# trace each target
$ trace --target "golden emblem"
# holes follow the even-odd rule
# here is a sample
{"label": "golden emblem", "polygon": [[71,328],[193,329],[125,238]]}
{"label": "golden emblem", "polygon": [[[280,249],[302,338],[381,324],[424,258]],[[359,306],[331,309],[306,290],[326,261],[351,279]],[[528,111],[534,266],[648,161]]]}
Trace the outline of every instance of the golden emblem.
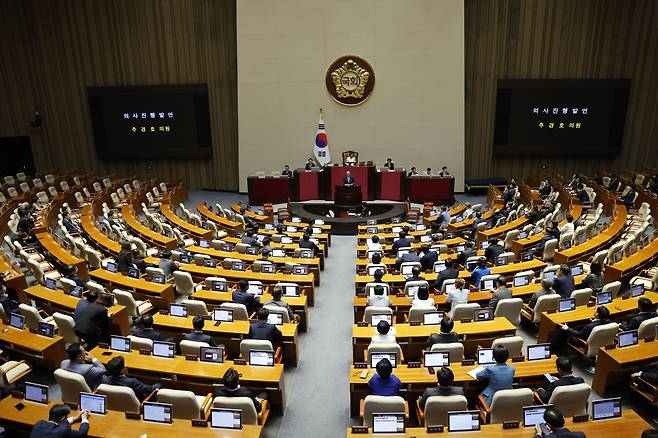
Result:
{"label": "golden emblem", "polygon": [[346,98],[350,97],[359,99],[364,96],[365,88],[370,76],[369,72],[362,68],[354,60],[349,59],[339,68],[332,72],[331,77],[336,89],[336,93],[339,98]]}

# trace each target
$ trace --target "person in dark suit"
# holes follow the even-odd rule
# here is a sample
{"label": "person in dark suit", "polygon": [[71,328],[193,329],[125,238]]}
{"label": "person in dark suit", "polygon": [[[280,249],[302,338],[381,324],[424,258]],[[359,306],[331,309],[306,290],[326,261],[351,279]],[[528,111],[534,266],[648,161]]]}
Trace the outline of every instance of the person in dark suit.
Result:
{"label": "person in dark suit", "polygon": [[203,333],[203,329],[205,322],[204,318],[200,316],[195,316],[193,319],[193,331],[184,335],[182,339],[197,342],[204,342],[208,344],[212,347],[216,346],[214,339],[210,335]]}
{"label": "person in dark suit", "polygon": [[69,216],[68,211],[62,208],[61,213],[63,218],[62,219],[62,223],[68,232],[69,233],[80,233],[80,229],[78,225],[72,221],[70,217]]}
{"label": "person in dark suit", "polygon": [[650,366],[649,367],[639,372],[632,374],[631,377],[635,378],[639,377],[651,384],[651,385],[658,386],[658,364]]}
{"label": "person in dark suit", "polygon": [[634,204],[634,200],[636,193],[631,187],[630,190],[622,197],[620,199],[621,202],[628,207],[632,207]]}
{"label": "person in dark suit", "polygon": [[151,393],[160,389],[161,385],[157,383],[153,385],[147,385],[135,378],[125,376],[125,362],[123,356],[118,356],[111,358],[107,365],[107,372],[102,381],[103,384],[128,387],[132,389],[136,397],[141,401],[142,401]]}
{"label": "person in dark suit", "polygon": [[462,264],[466,264],[465,263],[468,258],[477,256],[477,250],[473,241],[467,241],[465,244],[464,248],[457,256],[457,261]]}
{"label": "person in dark suit", "polygon": [[558,294],[564,299],[569,298],[571,294],[575,289],[575,284],[573,276],[571,274],[570,268],[567,264],[562,264],[557,272],[557,276],[555,277],[554,282],[553,288],[557,294]]}
{"label": "person in dark suit", "polygon": [[618,176],[613,174],[610,178],[610,181],[608,186],[609,190],[613,192],[618,191],[621,187],[622,183]]}
{"label": "person in dark suit", "polygon": [[631,330],[637,330],[643,321],[653,318],[657,316],[656,312],[653,308],[653,304],[650,299],[645,297],[641,297],[638,301],[638,309],[639,313],[629,321],[622,322],[621,325],[622,330],[626,331]]}
{"label": "person in dark suit", "polygon": [[239,280],[237,288],[232,292],[232,300],[234,303],[243,304],[247,307],[247,310],[250,314],[262,306],[258,297],[253,294],[247,292],[249,286],[249,282],[244,279]]}
{"label": "person in dark suit", "polygon": [[574,376],[572,372],[572,364],[569,358],[565,357],[558,357],[556,360],[556,366],[560,378],[550,383],[546,389],[540,387],[537,391],[538,394],[543,403],[548,403],[554,390],[558,387],[563,386],[584,383],[583,377]]}
{"label": "person in dark suit", "polygon": [[599,306],[596,310],[594,316],[591,321],[585,325],[579,330],[574,329],[569,327],[565,324],[561,324],[561,329],[567,332],[569,335],[586,341],[594,328],[600,325],[607,324],[611,322],[610,317],[610,311],[604,306]]}
{"label": "person in dark suit", "polygon": [[11,312],[17,311],[19,304],[18,302],[8,295],[6,285],[5,287],[4,281],[0,280],[0,305],[3,307],[5,314],[9,316]]}
{"label": "person in dark suit", "polygon": [[417,398],[421,409],[424,409],[427,398],[435,396],[441,396],[464,395],[463,387],[453,387],[452,385],[454,381],[454,374],[450,368],[446,366],[442,366],[436,373],[438,385],[439,386],[428,388]]}
{"label": "person in dark suit", "polygon": [[282,176],[289,177],[289,178],[292,177],[292,172],[290,169],[289,165],[286,164],[281,174]]}
{"label": "person in dark suit", "polygon": [[213,386],[213,397],[247,397],[251,399],[257,412],[260,412],[262,407],[262,401],[268,398],[268,393],[259,393],[258,395],[254,395],[251,391],[246,388],[240,386],[239,381],[240,374],[235,369],[231,367],[224,374],[222,380],[224,386]]}
{"label": "person in dark suit", "polygon": [[491,307],[495,311],[500,300],[512,298],[512,291],[506,285],[505,277],[501,276],[496,279],[497,289],[495,290],[489,303],[489,307]]}
{"label": "person in dark suit", "polygon": [[581,204],[589,204],[590,202],[590,198],[588,193],[584,189],[584,185],[580,183],[577,187],[576,192],[578,199]]}
{"label": "person in dark suit", "polygon": [[421,274],[421,270],[418,266],[414,266],[412,269],[410,278],[406,278],[406,280],[405,285],[407,282],[416,281],[425,281],[425,277],[424,279],[420,274]]}
{"label": "person in dark suit", "polygon": [[547,426],[550,430],[550,433],[546,435],[543,434],[539,425],[535,425],[535,438],[586,438],[586,435],[582,432],[573,432],[564,427],[565,420],[561,412],[557,408],[551,407],[545,410],[543,417]]}
{"label": "person in dark suit", "polygon": [[410,170],[407,175],[409,177],[413,176],[417,176],[418,174],[416,167],[412,166]]}
{"label": "person in dark suit", "polygon": [[399,233],[399,238],[393,243],[392,247],[392,251],[395,255],[400,248],[411,247],[412,241],[411,239],[407,238],[407,234],[404,230]]}
{"label": "person in dark suit", "polygon": [[248,336],[249,339],[269,340],[273,345],[280,344],[282,337],[282,335],[276,325],[268,323],[269,310],[265,308],[262,308],[257,311],[257,321],[251,323]]}
{"label": "person in dark suit", "polygon": [[166,251],[162,252],[161,257],[159,264],[159,268],[163,270],[165,277],[169,277],[173,275],[173,272],[179,269],[180,265],[176,262],[171,259],[172,255],[171,251]]}
{"label": "person in dark suit", "polygon": [[432,333],[428,338],[426,342],[426,350],[430,350],[433,345],[436,344],[450,343],[459,342],[459,335],[455,332],[453,332],[454,325],[454,321],[446,315],[442,319],[440,325],[440,333]]}
{"label": "person in dark suit", "polygon": [[441,290],[443,284],[445,280],[458,278],[459,274],[459,270],[454,268],[454,263],[452,259],[447,259],[445,262],[445,269],[439,273],[435,282],[434,286],[437,290]]}
{"label": "person in dark suit", "polygon": [[[87,299],[90,303],[80,313],[75,322],[74,330],[77,336],[85,341],[87,350],[89,351],[99,344],[97,342],[108,342],[110,334],[109,331],[110,322],[107,309],[96,302],[97,295],[95,291],[89,291]],[[90,295],[94,301],[89,301]]]}
{"label": "person in dark suit", "polygon": [[[50,408],[48,420],[41,420],[34,425],[30,434],[30,438],[72,438],[87,437],[89,428],[89,419],[88,421],[89,412],[86,410],[81,411],[77,416],[72,417],[68,417],[72,408],[65,404],[55,404]],[[71,428],[71,424],[77,423],[81,423],[79,429],[75,430]]]}
{"label": "person in dark suit", "polygon": [[117,270],[123,274],[127,275],[129,267],[133,266],[132,265],[132,261],[133,257],[131,243],[129,242],[123,242],[121,246],[120,252],[115,260],[117,266]]}
{"label": "person in dark suit", "polygon": [[305,233],[302,237],[299,242],[299,247],[313,250],[313,255],[317,254],[320,250],[320,249],[314,242],[310,240],[310,235]]}
{"label": "person in dark suit", "polygon": [[420,261],[422,269],[426,271],[431,270],[433,267],[434,263],[438,261],[439,255],[437,251],[431,251],[429,245],[422,245],[421,250],[422,256],[420,257]]}
{"label": "person in dark suit", "polygon": [[84,288],[86,287],[86,283],[77,273],[77,266],[67,266],[62,269],[63,276],[67,279],[72,281],[78,286]]}
{"label": "person in dark suit", "polygon": [[312,158],[309,158],[306,163],[305,166],[305,170],[312,170],[315,166],[315,164]]}
{"label": "person in dark suit", "polygon": [[260,242],[254,237],[254,231],[252,230],[248,230],[250,231],[247,231],[243,237],[242,236],[241,242],[250,246],[254,246],[258,247],[260,246]]}
{"label": "person in dark suit", "polygon": [[485,250],[485,256],[487,260],[491,263],[495,263],[495,261],[501,253],[505,252],[504,247],[498,243],[498,239],[492,236],[489,240],[489,246]]}
{"label": "person in dark suit", "polygon": [[141,326],[137,328],[133,328],[132,333],[133,336],[150,339],[154,341],[161,341],[165,340],[162,334],[153,328],[153,316],[146,314],[140,318],[141,322]]}
{"label": "person in dark suit", "polygon": [[413,262],[419,262],[420,258],[414,248],[411,248],[408,253],[404,254],[396,260],[395,267],[399,271],[402,263]]}
{"label": "person in dark suit", "polygon": [[547,180],[545,184],[541,189],[538,190],[538,191],[541,197],[543,198],[547,196],[552,192],[552,188],[550,184]]}
{"label": "person in dark suit", "polygon": [[97,291],[93,290],[88,292],[85,299],[81,299],[79,300],[73,315],[74,320],[77,321],[82,313],[91,303],[95,303],[98,299],[98,295]]}
{"label": "person in dark suit", "polygon": [[355,182],[355,180],[350,171],[347,171],[343,179],[343,185],[346,186],[353,186]]}

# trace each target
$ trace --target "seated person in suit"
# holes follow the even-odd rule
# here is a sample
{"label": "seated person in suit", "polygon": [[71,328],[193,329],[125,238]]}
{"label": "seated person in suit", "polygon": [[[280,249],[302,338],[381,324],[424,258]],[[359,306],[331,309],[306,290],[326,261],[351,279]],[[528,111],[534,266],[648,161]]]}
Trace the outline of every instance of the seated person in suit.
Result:
{"label": "seated person in suit", "polygon": [[[17,311],[19,303],[9,295],[3,279],[2,280],[0,276],[0,304],[3,308],[6,315],[9,316],[11,312]],[[1,276],[4,277],[3,273],[0,273]]]}
{"label": "seated person in suit", "polygon": [[424,409],[427,399],[434,396],[441,396],[464,395],[464,391],[462,387],[452,386],[454,379],[454,374],[450,368],[446,366],[442,366],[436,373],[438,385],[439,386],[428,388],[417,398],[421,409]]}
{"label": "seated person in suit", "polygon": [[195,316],[193,319],[193,331],[184,335],[183,338],[185,340],[199,342],[204,342],[208,344],[212,347],[216,346],[214,339],[210,335],[203,333],[203,328],[205,324],[204,318],[200,316]]}
{"label": "seated person in suit", "polygon": [[584,438],[587,436],[582,432],[573,432],[564,427],[565,421],[564,417],[558,409],[554,407],[548,407],[545,411],[543,415],[544,420],[550,431],[547,435],[543,434],[539,425],[535,425],[535,438]]}
{"label": "seated person in suit", "polygon": [[568,214],[566,217],[567,223],[563,225],[560,229],[560,236],[562,236],[568,233],[572,233],[573,234],[575,229],[574,224],[574,219],[572,215]]}
{"label": "seated person in suit", "polygon": [[621,189],[622,183],[618,176],[614,174],[612,174],[609,182],[608,187],[612,192],[617,191]]}
{"label": "seated person in suit", "polygon": [[459,335],[455,332],[453,332],[454,325],[454,321],[445,314],[441,321],[440,326],[440,333],[432,333],[428,338],[426,342],[426,349],[429,350],[435,344],[439,344],[459,342]]}
{"label": "seated person in suit", "polygon": [[538,257],[542,256],[546,244],[549,240],[558,239],[560,238],[560,230],[557,221],[551,221],[546,227],[544,231],[544,235],[541,240],[539,244],[535,247],[534,251],[534,255]]}
{"label": "seated person in suit", "polygon": [[641,297],[638,301],[638,314],[630,320],[621,323],[621,329],[625,331],[632,330],[637,330],[644,321],[653,318],[657,316],[655,309],[651,300],[645,297]]}
{"label": "seated person in suit", "polygon": [[382,260],[382,254],[378,252],[372,255],[371,261],[368,265],[372,264],[377,265],[381,264]]}
{"label": "seated person in suit", "polygon": [[418,174],[416,167],[412,166],[410,170],[407,175],[409,177],[413,176],[417,176]]}
{"label": "seated person in suit", "polygon": [[430,167],[428,167],[425,172],[424,175],[429,176],[433,175],[432,174],[432,171]]}
{"label": "seated person in suit", "polygon": [[438,176],[445,177],[451,176],[449,172],[447,167],[445,166],[443,166],[441,170],[438,174]]}
{"label": "seated person in suit", "polygon": [[95,303],[98,298],[98,292],[94,290],[90,290],[87,294],[85,299],[80,299],[77,304],[73,316],[74,320],[77,321],[82,313],[91,303]]}
{"label": "seated person in suit", "polygon": [[512,389],[513,380],[515,369],[513,366],[505,364],[509,357],[509,352],[503,345],[497,345],[493,351],[493,356],[496,364],[487,366],[481,371],[476,374],[477,381],[487,381],[488,384],[481,394],[489,407],[494,397],[495,392],[499,390]]}
{"label": "seated person in suit", "polygon": [[641,371],[632,374],[631,377],[634,378],[640,378],[652,385],[658,386],[658,364],[654,364],[647,367]]}
{"label": "seated person in suit", "polygon": [[439,258],[439,254],[437,251],[431,250],[429,245],[425,244],[421,246],[421,253],[420,260],[421,266],[423,270],[428,271],[432,269],[435,262],[437,262]]}
{"label": "seated person in suit", "polygon": [[449,210],[447,206],[442,206],[441,209],[441,213],[439,214],[439,218],[438,220],[440,224],[444,224],[445,225],[449,224],[451,219],[451,215]]}
{"label": "seated person in suit", "polygon": [[290,321],[298,321],[300,316],[294,314],[290,306],[287,302],[282,299],[283,295],[283,290],[281,286],[275,286],[272,291],[272,299],[264,303],[264,305],[276,306],[280,307],[285,308],[288,314]]}
{"label": "seated person in suit", "polygon": [[412,299],[411,307],[426,307],[435,305],[434,299],[429,297],[429,292],[428,287],[423,285],[419,287],[416,296]]}
{"label": "seated person in suit", "polygon": [[305,170],[310,170],[314,168],[315,166],[315,164],[312,158],[309,158],[306,163],[305,166]]}
{"label": "seated person in suit", "polygon": [[450,315],[454,314],[455,307],[459,304],[464,304],[468,302],[469,290],[468,288],[465,288],[465,281],[461,278],[457,278],[454,284],[456,289],[449,291],[446,298],[446,302],[451,304]]}
{"label": "seated person in suit", "polygon": [[412,241],[411,239],[407,238],[407,234],[404,230],[399,233],[399,239],[395,240],[392,246],[392,252],[397,255],[397,251],[401,248],[411,247]]}
{"label": "seated person in suit", "polygon": [[262,407],[262,401],[267,399],[268,394],[264,392],[257,395],[255,395],[248,389],[240,386],[239,381],[240,374],[235,369],[231,367],[224,374],[222,380],[224,386],[213,386],[213,397],[247,397],[251,399],[257,412],[260,412]]}
{"label": "seated person in suit", "polygon": [[600,306],[596,308],[595,314],[589,323],[586,324],[579,330],[574,329],[569,327],[565,324],[561,324],[561,329],[567,332],[568,335],[578,338],[582,340],[586,341],[594,328],[600,325],[604,325],[612,322],[610,318],[610,311],[604,306]]}
{"label": "seated person in suit", "polygon": [[468,258],[477,256],[477,251],[474,242],[470,241],[467,241],[463,250],[458,254],[456,259],[460,264],[464,265]]}
{"label": "seated person in suit", "polygon": [[425,281],[425,280],[421,275],[421,268],[417,266],[412,266],[411,276],[407,278],[405,283],[415,281]]}
{"label": "seated person in suit", "polygon": [[634,200],[636,193],[631,187],[630,189],[624,196],[620,198],[621,202],[628,207],[632,207],[634,204]]}
{"label": "seated person in suit", "polygon": [[128,268],[132,266],[132,247],[130,242],[123,242],[121,245],[121,249],[115,261],[117,265],[117,271],[127,276]]}
{"label": "seated person in suit", "polygon": [[383,286],[378,285],[374,287],[374,294],[368,297],[367,302],[367,306],[384,307],[391,307],[392,303],[388,295],[384,294],[385,290]]}
{"label": "seated person in suit", "polygon": [[254,231],[252,230],[247,230],[241,239],[241,242],[250,246],[256,246],[256,247],[260,246],[260,242],[254,237]]}
{"label": "seated person in suit", "polygon": [[376,269],[373,275],[374,280],[371,282],[376,283],[377,283],[388,284],[382,280],[384,275],[384,271],[380,269]]}
{"label": "seated person in suit", "polygon": [[394,170],[395,168],[395,164],[392,160],[391,158],[387,158],[386,162],[384,163],[384,167],[390,170]]}
{"label": "seated person in suit", "polygon": [[286,164],[281,174],[282,176],[289,177],[289,178],[292,177],[292,172],[290,169],[289,165]]}
{"label": "seated person in suit", "polygon": [[178,270],[180,266],[177,262],[171,260],[172,255],[171,251],[166,251],[162,252],[159,264],[159,268],[162,269],[166,277],[172,276],[174,271]]}
{"label": "seated person in suit", "polygon": [[[67,405],[62,403],[60,404],[55,404],[50,408],[48,420],[39,420],[33,427],[29,438],[79,438],[88,436],[89,424],[88,418],[89,414],[88,410],[84,410],[74,417],[68,417],[72,409]],[[71,425],[78,422],[81,422],[79,429],[75,430],[71,428]]]}
{"label": "seated person in suit", "polygon": [[77,273],[77,266],[65,266],[62,270],[65,278],[74,282],[78,286],[84,288],[86,287],[86,283]]}
{"label": "seated person in suit", "polygon": [[505,278],[501,276],[496,279],[497,288],[494,292],[488,306],[492,308],[495,311],[498,304],[500,300],[512,298],[512,291],[506,285]]}
{"label": "seated person in suit", "polygon": [[348,166],[356,166],[357,163],[356,154],[352,152],[346,158],[344,164]]}
{"label": "seated person in suit", "polygon": [[131,261],[133,265],[137,267],[141,273],[145,273],[147,267],[152,266],[145,262],[144,257],[144,255],[140,253],[136,248],[132,252],[132,257]]}
{"label": "seated person in suit", "polygon": [[471,270],[471,279],[475,287],[480,288],[480,281],[483,276],[491,274],[491,270],[486,265],[487,261],[485,257],[481,257],[478,261],[476,266]]}
{"label": "seated person in suit", "polygon": [[[133,336],[150,339],[154,341],[164,341],[165,339],[162,334],[153,328],[153,318],[150,314],[146,314],[139,318],[140,322],[139,326],[133,328],[131,335]],[[169,339],[166,340],[169,341]]]}
{"label": "seated person in suit", "polygon": [[309,249],[313,250],[313,255],[317,254],[320,250],[320,249],[314,242],[310,240],[310,235],[305,233],[302,237],[299,242],[299,247],[302,248]]}
{"label": "seated person in suit", "polygon": [[373,395],[388,396],[398,396],[399,392],[402,387],[402,384],[399,378],[392,374],[393,368],[391,362],[386,357],[377,363],[376,368],[376,374],[369,380],[368,385]]}
{"label": "seated person in suit", "polygon": [[346,186],[352,186],[355,184],[355,180],[350,171],[347,171],[343,179],[343,185]]}
{"label": "seated person in suit", "polygon": [[250,339],[269,340],[273,345],[280,344],[282,339],[282,335],[276,325],[268,323],[269,310],[265,308],[262,308],[257,311],[257,321],[251,323],[248,335],[249,340]]}
{"label": "seated person in suit", "polygon": [[602,267],[601,263],[597,262],[590,263],[590,273],[586,275],[582,282],[582,288],[591,288],[594,294],[599,293],[602,289],[604,285],[604,279],[602,271]]}
{"label": "seated person in suit", "polygon": [[132,389],[136,397],[141,401],[142,401],[151,393],[160,389],[161,385],[158,383],[152,385],[148,385],[135,378],[125,376],[126,371],[124,358],[121,355],[111,358],[107,365],[107,371],[102,380],[102,384],[128,387]]}
{"label": "seated person in suit", "polygon": [[60,368],[73,373],[80,374],[85,380],[90,389],[94,392],[99,385],[106,370],[102,363],[92,356],[79,344],[72,344],[66,348],[68,359],[64,359],[60,364]]}
{"label": "seated person in suit", "polygon": [[442,287],[445,280],[458,278],[459,274],[459,270],[454,268],[454,263],[452,259],[446,259],[445,262],[445,269],[439,273],[436,280],[434,285],[435,289],[440,291]]}
{"label": "seated person in suit", "polygon": [[585,189],[583,184],[578,184],[576,191],[577,197],[578,199],[581,204],[589,204],[590,202],[590,197],[586,190]]}
{"label": "seated person in suit", "polygon": [[80,233],[80,228],[69,216],[69,212],[65,209],[63,208],[60,210],[63,218],[62,219],[62,223],[66,229],[67,232],[73,234]]}
{"label": "seated person in suit", "polygon": [[540,388],[536,391],[543,403],[548,403],[551,397],[553,392],[557,387],[562,386],[584,383],[583,377],[574,376],[572,370],[572,364],[569,358],[565,357],[558,357],[556,360],[556,367],[560,378],[550,383],[546,389]]}
{"label": "seated person in suit", "polygon": [[575,290],[575,283],[569,266],[565,264],[561,264],[554,281],[553,290],[558,294],[564,299],[570,297],[572,292]]}
{"label": "seated person in suit", "polygon": [[232,293],[232,302],[245,305],[249,314],[253,313],[257,309],[261,307],[260,299],[253,294],[247,292],[249,286],[249,282],[245,279],[240,279],[237,286]]}
{"label": "seated person in suit", "polygon": [[394,334],[389,334],[390,329],[390,325],[387,321],[379,321],[376,327],[377,331],[377,335],[372,336],[371,340],[371,344],[380,343],[396,343],[396,338]]}
{"label": "seated person in suit", "polygon": [[540,297],[546,295],[553,294],[556,292],[552,288],[554,283],[552,279],[547,278],[543,278],[541,281],[542,288],[533,294],[530,301],[529,300],[528,306],[533,309],[535,308],[537,302]]}

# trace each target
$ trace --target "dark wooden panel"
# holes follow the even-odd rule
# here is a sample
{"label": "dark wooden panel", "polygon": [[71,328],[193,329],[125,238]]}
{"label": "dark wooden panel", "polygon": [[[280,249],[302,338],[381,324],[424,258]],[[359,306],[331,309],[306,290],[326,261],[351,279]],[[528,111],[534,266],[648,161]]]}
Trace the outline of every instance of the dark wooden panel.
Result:
{"label": "dark wooden panel", "polygon": [[[639,169],[658,163],[658,86],[658,1],[648,0],[465,0],[466,144],[466,178],[515,175],[519,177],[564,175],[577,171],[589,173],[599,169],[620,170],[624,168]],[[539,159],[523,157],[503,158],[492,157],[492,148],[496,93],[496,81],[500,78],[632,78],[632,85],[623,146],[620,155],[614,159],[583,160],[566,157],[558,159]]]}
{"label": "dark wooden panel", "polygon": [[[75,168],[99,172],[162,178],[167,180],[182,179],[191,187],[205,187],[232,190],[238,189],[237,101],[236,17],[235,0],[0,0],[0,88],[3,102],[0,109],[0,135],[31,135],[37,170]],[[86,86],[162,84],[169,83],[208,83],[214,157],[201,160],[103,162],[97,159],[91,130],[86,93]],[[34,108],[40,108],[44,116],[44,128],[37,130],[28,128]]]}

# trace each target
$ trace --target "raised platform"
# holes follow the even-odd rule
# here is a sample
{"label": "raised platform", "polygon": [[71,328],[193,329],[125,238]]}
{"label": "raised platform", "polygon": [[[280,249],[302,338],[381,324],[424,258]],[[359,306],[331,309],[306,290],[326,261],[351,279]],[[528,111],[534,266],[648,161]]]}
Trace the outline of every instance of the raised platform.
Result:
{"label": "raised platform", "polygon": [[292,215],[301,217],[304,222],[312,223],[314,220],[319,219],[332,226],[332,234],[341,235],[354,235],[358,234],[358,226],[366,224],[370,220],[375,220],[379,223],[384,222],[389,222],[396,217],[402,217],[405,212],[405,204],[402,202],[388,202],[384,201],[364,202],[363,206],[355,208],[344,208],[329,201],[308,201],[304,202],[291,203],[291,207]]}

